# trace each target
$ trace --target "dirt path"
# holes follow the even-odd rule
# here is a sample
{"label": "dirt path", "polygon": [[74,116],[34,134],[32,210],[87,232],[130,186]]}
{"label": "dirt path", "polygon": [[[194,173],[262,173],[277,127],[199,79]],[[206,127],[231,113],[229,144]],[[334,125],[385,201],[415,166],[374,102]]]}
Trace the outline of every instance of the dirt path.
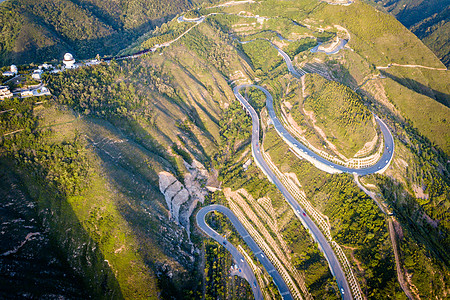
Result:
{"label": "dirt path", "polygon": [[396,264],[397,278],[400,285],[406,296],[411,300],[416,299],[412,294],[405,279],[405,275],[402,267],[400,261],[399,254],[399,250],[397,242],[397,238],[393,222],[393,216],[388,216],[386,210],[382,206],[380,202],[377,198],[376,194],[366,189],[359,180],[358,176],[354,175],[354,179],[359,188],[370,197],[372,198],[379,208],[387,217],[390,237],[394,253],[395,262]]}
{"label": "dirt path", "polygon": [[397,275],[398,281],[402,289],[408,298],[411,300],[415,299],[412,295],[407,283],[405,281],[403,269],[401,266],[399,256],[399,252],[395,230],[393,225],[393,221],[392,216],[388,218],[389,231],[394,253],[395,258]]}
{"label": "dirt path", "polygon": [[393,66],[401,67],[416,68],[421,68],[433,70],[444,71],[448,71],[448,69],[446,68],[437,68],[425,66],[419,65],[403,65],[395,63],[393,63],[386,66],[377,66],[376,69],[387,69]]}

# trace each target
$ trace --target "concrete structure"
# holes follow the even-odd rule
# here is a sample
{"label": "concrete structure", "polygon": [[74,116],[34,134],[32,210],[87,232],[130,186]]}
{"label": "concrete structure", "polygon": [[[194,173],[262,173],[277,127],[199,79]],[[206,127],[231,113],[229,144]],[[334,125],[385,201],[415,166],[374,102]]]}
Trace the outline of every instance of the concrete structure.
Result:
{"label": "concrete structure", "polygon": [[248,167],[251,165],[252,161],[253,160],[249,159],[243,164],[243,168],[244,170],[248,170]]}
{"label": "concrete structure", "polygon": [[36,69],[38,70],[34,70],[34,72],[32,74],[32,78],[36,80],[40,80],[42,79],[42,75],[43,71],[40,69]]}
{"label": "concrete structure", "polygon": [[18,74],[18,70],[17,66],[13,65],[10,66],[10,71],[3,72],[2,75],[5,76],[14,76]]}
{"label": "concrete structure", "polygon": [[30,97],[34,96],[33,91],[31,90],[25,90],[27,91],[22,91],[20,94],[22,98]]}
{"label": "concrete structure", "polygon": [[63,64],[64,64],[66,69],[70,69],[75,68],[75,60],[72,55],[71,53],[67,53],[64,55]]}
{"label": "concrete structure", "polygon": [[15,75],[14,73],[10,71],[5,71],[7,72],[3,72],[2,75],[7,77],[11,77]]}
{"label": "concrete structure", "polygon": [[101,63],[100,61],[96,59],[93,59],[85,63],[86,67],[87,66],[97,65]]}
{"label": "concrete structure", "polygon": [[33,96],[38,96],[51,95],[50,91],[44,86],[42,86],[32,91],[33,92]]}
{"label": "concrete structure", "polygon": [[53,65],[49,64],[43,63],[45,64],[40,65],[38,68],[42,70],[43,69],[47,70],[53,67],[51,66]]}
{"label": "concrete structure", "polygon": [[16,65],[11,65],[10,67],[10,71],[15,74],[19,73],[18,72],[18,69]]}
{"label": "concrete structure", "polygon": [[0,100],[2,100],[13,97],[13,95],[9,89],[9,87],[7,86],[0,86]]}

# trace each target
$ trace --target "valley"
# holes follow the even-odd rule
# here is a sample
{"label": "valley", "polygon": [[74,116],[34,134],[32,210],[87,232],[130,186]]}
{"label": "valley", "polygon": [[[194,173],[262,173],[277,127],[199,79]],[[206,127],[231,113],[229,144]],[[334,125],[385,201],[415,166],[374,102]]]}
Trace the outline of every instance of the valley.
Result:
{"label": "valley", "polygon": [[[46,231],[70,277],[81,278],[92,298],[180,298],[333,299],[428,298],[444,299],[450,292],[447,247],[449,243],[448,203],[449,99],[449,72],[420,41],[394,19],[361,2],[331,4],[314,0],[280,2],[268,0],[205,4],[170,19],[121,48],[116,59],[98,57],[99,63],[42,76],[51,95],[20,99],[15,97],[0,103],[0,156],[2,171],[14,170],[22,191],[34,200],[36,218]],[[84,295],[66,282],[61,282],[68,295]],[[7,257],[14,258],[15,253],[4,249]],[[357,15],[367,16],[363,22]],[[1,292],[8,295],[6,286]]]}

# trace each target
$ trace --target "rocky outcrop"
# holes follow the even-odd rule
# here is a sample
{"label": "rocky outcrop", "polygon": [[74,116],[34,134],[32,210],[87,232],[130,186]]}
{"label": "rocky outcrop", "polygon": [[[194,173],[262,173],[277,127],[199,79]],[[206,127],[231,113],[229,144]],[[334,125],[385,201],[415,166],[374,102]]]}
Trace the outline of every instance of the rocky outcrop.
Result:
{"label": "rocky outcrop", "polygon": [[171,173],[163,171],[159,173],[159,185],[160,191],[164,194],[166,202],[168,207],[169,213],[169,218],[174,220],[177,223],[179,223],[179,214],[180,206],[184,203],[189,200],[189,193],[182,183],[175,178]]}
{"label": "rocky outcrop", "polygon": [[178,224],[182,225],[190,236],[190,224],[189,219],[199,200],[202,204],[208,191],[205,187],[209,174],[205,167],[199,162],[197,160],[193,160],[192,165],[185,162],[185,166],[188,171],[184,176],[184,184],[179,181],[173,174],[163,171],[159,173],[159,189],[164,195],[169,212],[169,218]]}

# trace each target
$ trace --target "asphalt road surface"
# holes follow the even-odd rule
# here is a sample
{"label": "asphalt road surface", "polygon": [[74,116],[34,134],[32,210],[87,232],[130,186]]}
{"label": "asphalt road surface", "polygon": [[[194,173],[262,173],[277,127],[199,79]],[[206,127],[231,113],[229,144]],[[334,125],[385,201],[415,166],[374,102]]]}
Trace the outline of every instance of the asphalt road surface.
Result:
{"label": "asphalt road surface", "polygon": [[335,277],[343,299],[352,299],[350,289],[344,273],[335,254],[326,238],[320,230],[301,207],[287,189],[276,176],[264,160],[260,151],[259,138],[259,129],[260,123],[259,118],[255,110],[239,92],[240,89],[248,87],[254,87],[259,89],[265,93],[267,97],[272,97],[268,91],[261,87],[256,85],[242,85],[234,87],[233,91],[236,97],[250,115],[252,119],[252,154],[256,163],[270,180],[270,181],[274,183],[286,199],[293,209],[295,213],[309,231],[322,250],[329,264],[332,273]]}
{"label": "asphalt road surface", "polygon": [[276,115],[273,105],[273,99],[270,93],[265,89],[259,86],[251,85],[252,86],[258,88],[266,94],[266,106],[268,110],[269,116],[278,134],[299,154],[315,164],[318,168],[331,173],[340,173],[338,172],[353,173],[359,175],[366,175],[379,172],[383,172],[389,165],[392,159],[394,151],[394,141],[391,133],[384,122],[375,115],[375,119],[380,127],[384,140],[384,150],[380,160],[372,166],[365,168],[349,168],[329,161],[313,151],[297,140],[285,129]]}
{"label": "asphalt road surface", "polygon": [[[389,165],[392,159],[394,152],[394,141],[391,133],[384,122],[379,117],[375,115],[374,116],[382,132],[384,140],[384,151],[379,161],[375,164],[366,168],[349,168],[329,161],[319,155],[295,139],[283,126],[276,116],[273,104],[273,99],[270,93],[265,89],[259,86],[252,85],[265,93],[266,97],[266,106],[268,110],[270,118],[277,132],[293,149],[297,153],[308,160],[312,162],[319,168],[324,171],[332,173],[338,173],[342,172],[349,173],[353,173],[359,175],[366,175],[374,173],[382,173]],[[284,59],[290,73],[299,78],[307,73],[301,69],[297,71],[294,67],[290,58],[286,53],[274,45],[272,44],[278,51]]]}
{"label": "asphalt road surface", "polygon": [[196,215],[196,221],[198,225],[206,234],[214,239],[231,253],[239,269],[239,275],[247,280],[251,286],[255,299],[263,299],[262,293],[254,274],[248,263],[240,252],[222,236],[215,231],[206,223],[205,218],[208,213],[214,211],[220,212],[227,216],[230,221],[257,258],[272,277],[283,299],[293,299],[290,293],[289,289],[279,273],[257,244],[253,239],[233,212],[229,209],[221,205],[210,205],[202,208]]}
{"label": "asphalt road surface", "polygon": [[[329,161],[314,152],[293,137],[282,125],[275,114],[272,95],[263,87],[255,85],[246,84],[237,86],[233,89],[235,95],[252,119],[252,154],[256,163],[271,182],[275,184],[291,206],[294,212],[316,241],[327,259],[331,271],[336,280],[343,300],[353,299],[347,280],[340,264],[333,250],[324,235],[272,171],[263,158],[260,151],[259,139],[260,123],[259,118],[255,110],[239,92],[243,88],[252,87],[260,89],[266,96],[266,105],[271,120],[277,132],[292,149],[320,169],[332,173],[338,173],[343,172],[364,175],[384,171],[389,165],[392,159],[394,151],[394,143],[392,135],[384,122],[378,117],[374,116],[381,129],[384,139],[384,149],[381,159],[375,164],[369,167],[356,169],[345,167]],[[267,258],[263,254],[261,250],[253,240],[234,214],[227,208],[220,206],[208,206],[199,211],[197,215],[197,223],[205,232],[227,248],[239,263],[239,253],[236,248],[228,243],[224,243],[224,239],[208,226],[204,221],[205,214],[212,210],[217,210],[227,215],[256,256],[272,276],[283,297],[288,297],[292,298],[286,285],[279,274]],[[289,71],[292,75],[299,78],[307,73],[303,69],[295,69],[289,56],[279,48],[271,43],[278,51],[285,61]],[[256,299],[261,295],[261,291],[257,292],[251,282],[257,283],[251,269],[246,269],[244,277],[250,282]],[[249,267],[247,263],[242,263],[242,268]],[[252,41],[242,42],[247,43]]]}

